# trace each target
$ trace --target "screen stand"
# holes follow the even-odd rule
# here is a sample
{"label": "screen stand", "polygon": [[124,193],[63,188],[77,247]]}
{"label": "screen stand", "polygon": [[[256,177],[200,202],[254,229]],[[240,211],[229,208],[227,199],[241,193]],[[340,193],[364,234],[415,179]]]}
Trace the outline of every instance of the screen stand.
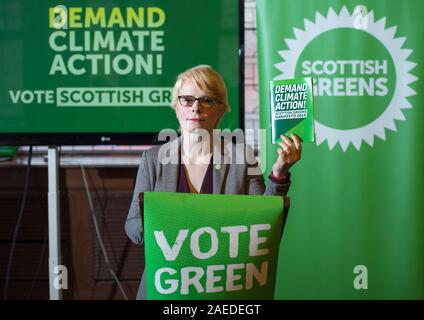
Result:
{"label": "screen stand", "polygon": [[[61,300],[62,298],[61,281],[67,281],[66,278],[59,281],[60,274],[59,273],[61,267],[61,248],[60,241],[61,237],[60,228],[59,176],[59,170],[60,164],[58,160],[58,151],[56,146],[49,146],[48,151],[48,214],[49,244],[49,292],[50,300]],[[67,272],[65,272],[65,276],[67,276]]]}

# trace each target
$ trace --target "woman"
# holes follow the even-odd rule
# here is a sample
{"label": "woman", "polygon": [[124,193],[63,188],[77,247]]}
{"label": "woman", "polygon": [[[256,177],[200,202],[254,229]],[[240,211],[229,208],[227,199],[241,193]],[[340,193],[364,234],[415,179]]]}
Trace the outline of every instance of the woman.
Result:
{"label": "woman", "polygon": [[[230,141],[212,138],[217,136],[214,130],[218,125],[225,112],[229,111],[227,92],[223,78],[208,65],[200,65],[187,70],[179,75],[173,89],[173,97],[172,101],[181,130],[181,136],[161,146],[154,147],[144,152],[138,172],[132,201],[125,227],[127,235],[136,244],[143,244],[143,229],[140,212],[139,201],[139,193],[149,191],[184,192],[196,193],[270,195],[286,195],[290,185],[290,177],[289,168],[301,158],[301,140],[296,136],[289,137],[282,136],[276,160],[272,167],[267,186],[265,187],[263,175],[258,171],[257,163],[250,164],[239,159],[246,159],[245,152]],[[145,274],[143,274],[137,299],[146,299],[146,291]],[[163,159],[173,159],[177,161],[167,161]]]}

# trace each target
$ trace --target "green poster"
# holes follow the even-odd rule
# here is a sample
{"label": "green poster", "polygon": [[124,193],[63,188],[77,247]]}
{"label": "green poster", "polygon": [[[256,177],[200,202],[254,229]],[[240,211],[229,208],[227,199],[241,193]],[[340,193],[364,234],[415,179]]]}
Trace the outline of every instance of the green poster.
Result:
{"label": "green poster", "polygon": [[279,246],[281,237],[283,198],[275,196],[215,195],[153,192],[147,192],[144,196],[144,224],[147,288],[147,296],[148,300],[159,299],[163,300],[174,299],[196,299],[200,300],[213,299],[273,299]]}
{"label": "green poster", "polygon": [[298,79],[276,80],[270,81],[271,117],[271,124],[272,144],[281,141],[280,135],[284,134],[289,137],[291,134],[295,134],[301,138],[303,142],[314,142],[314,130],[313,103],[312,84],[312,78],[296,78]]}
{"label": "green poster", "polygon": [[424,4],[421,0],[392,1],[386,0],[319,1],[257,0],[258,47],[260,94],[260,127],[267,130],[268,139],[262,141],[262,159],[270,169],[277,148],[270,144],[269,81],[311,76],[314,80],[314,101],[316,144],[304,143],[302,160],[292,168],[291,207],[280,255],[280,263],[277,278],[276,297],[284,299],[424,299],[424,293],[424,184],[424,125],[423,93],[424,22],[422,15]]}

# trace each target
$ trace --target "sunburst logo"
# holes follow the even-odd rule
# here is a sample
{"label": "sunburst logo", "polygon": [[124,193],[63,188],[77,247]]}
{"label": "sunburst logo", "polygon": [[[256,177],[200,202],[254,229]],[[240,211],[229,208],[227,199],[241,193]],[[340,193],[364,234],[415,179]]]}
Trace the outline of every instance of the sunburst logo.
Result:
{"label": "sunburst logo", "polygon": [[[315,12],[315,22],[304,19],[304,29],[293,28],[294,38],[285,38],[287,49],[278,52],[284,60],[274,65],[281,73],[273,80],[294,78],[298,76],[313,76],[317,81],[314,89],[317,100],[321,98],[326,99],[326,103],[316,104],[317,116],[315,122],[317,146],[327,141],[330,151],[339,143],[342,150],[346,151],[351,144],[359,151],[364,141],[372,147],[376,137],[386,141],[386,129],[397,131],[396,120],[402,121],[406,120],[402,110],[413,107],[407,98],[417,93],[409,86],[419,78],[409,72],[416,67],[416,63],[407,60],[413,51],[403,47],[406,37],[396,37],[397,26],[386,27],[386,16],[375,22],[373,10],[362,17],[367,27],[357,29],[357,17],[355,13],[350,14],[345,6],[338,14],[330,7],[325,18],[319,12]],[[320,109],[327,103],[332,107],[319,114]],[[344,39],[343,44],[332,41],[336,32],[336,39]],[[348,38],[356,38],[356,45],[352,45]],[[358,110],[368,109],[359,116]],[[316,47],[312,54],[311,46]],[[338,51],[339,55],[332,52]],[[373,46],[377,49],[372,51]]]}

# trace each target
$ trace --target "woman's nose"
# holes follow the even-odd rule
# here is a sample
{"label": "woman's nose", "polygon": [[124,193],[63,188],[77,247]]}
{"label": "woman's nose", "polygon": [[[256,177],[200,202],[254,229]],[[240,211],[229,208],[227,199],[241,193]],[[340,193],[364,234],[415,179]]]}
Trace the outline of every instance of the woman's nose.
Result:
{"label": "woman's nose", "polygon": [[194,112],[199,112],[201,108],[199,104],[199,102],[197,99],[191,107],[191,111]]}

